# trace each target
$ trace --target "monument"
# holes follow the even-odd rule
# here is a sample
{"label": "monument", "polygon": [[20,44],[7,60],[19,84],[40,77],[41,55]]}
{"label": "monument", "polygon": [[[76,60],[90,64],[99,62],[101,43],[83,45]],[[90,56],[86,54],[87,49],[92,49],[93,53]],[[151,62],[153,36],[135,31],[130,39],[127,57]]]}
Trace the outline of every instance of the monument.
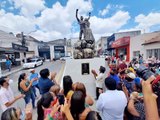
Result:
{"label": "monument", "polygon": [[82,15],[79,19],[78,16],[78,8],[76,11],[76,18],[79,24],[80,28],[79,36],[79,40],[78,41],[74,47],[74,59],[67,59],[65,65],[63,74],[61,80],[61,87],[63,87],[63,76],[68,75],[70,75],[73,81],[73,83],[77,82],[81,82],[84,83],[88,93],[94,98],[95,97],[96,89],[95,83],[95,79],[91,72],[92,69],[96,70],[97,74],[99,71],[99,67],[102,66],[106,66],[105,59],[103,58],[94,57],[95,51],[95,41],[94,37],[90,28],[90,23],[89,21],[91,13],[90,12],[88,18],[86,18],[84,19]]}
{"label": "monument", "polygon": [[[74,58],[77,59],[92,58],[94,57],[95,49],[95,41],[94,37],[92,33],[92,30],[90,28],[90,23],[89,21],[91,13],[89,11],[89,17],[84,19],[82,15],[79,20],[78,15],[78,8],[76,11],[76,18],[78,22],[78,23],[80,26],[79,40],[78,40],[76,44],[75,42],[74,51]],[[83,35],[83,39],[82,37]]]}

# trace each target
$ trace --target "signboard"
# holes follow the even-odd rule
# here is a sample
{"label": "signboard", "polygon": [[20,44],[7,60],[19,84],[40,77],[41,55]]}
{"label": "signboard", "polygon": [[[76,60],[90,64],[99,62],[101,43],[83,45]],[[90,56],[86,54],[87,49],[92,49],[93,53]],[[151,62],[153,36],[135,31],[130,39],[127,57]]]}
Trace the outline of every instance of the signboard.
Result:
{"label": "signboard", "polygon": [[125,37],[121,38],[117,40],[112,43],[112,48],[117,48],[122,46],[129,45],[130,41],[130,37]]}
{"label": "signboard", "polygon": [[28,47],[27,47],[13,43],[12,44],[12,48],[19,51],[27,52],[28,51]]}
{"label": "signboard", "polygon": [[54,46],[54,51],[61,51],[59,52],[64,53],[65,51],[65,50],[64,46]]}
{"label": "signboard", "polygon": [[107,38],[107,47],[108,49],[112,48],[112,44],[115,40],[115,38],[114,34],[112,35],[111,36]]}
{"label": "signboard", "polygon": [[39,45],[38,48],[39,51],[50,51],[50,46],[46,45]]}

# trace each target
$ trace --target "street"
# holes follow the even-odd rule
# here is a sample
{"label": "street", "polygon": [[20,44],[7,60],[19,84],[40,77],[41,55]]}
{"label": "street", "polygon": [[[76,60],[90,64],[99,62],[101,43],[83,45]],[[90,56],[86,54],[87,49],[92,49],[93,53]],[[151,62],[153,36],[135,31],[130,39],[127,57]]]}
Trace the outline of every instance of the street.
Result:
{"label": "street", "polygon": [[[36,67],[35,70],[38,74],[39,73],[41,69],[46,68],[47,68],[51,71],[49,72],[57,72],[57,76],[58,74],[61,70],[61,69],[64,64],[64,62],[59,61],[51,62],[47,62],[49,61],[45,62],[43,62],[45,63],[41,66]],[[9,76],[11,80],[12,78],[13,82],[10,86],[13,91],[13,92],[15,96],[21,93],[18,91],[18,79],[20,74],[25,72],[26,73],[28,74],[26,75],[30,75],[29,70],[30,69],[24,69],[26,70],[22,70],[18,72],[14,73]],[[24,99],[22,99],[18,100],[15,104],[18,105],[16,106],[21,108],[23,109],[25,108],[25,104]],[[35,120],[37,116],[36,111],[38,109],[34,109],[33,112],[33,120]],[[0,116],[2,112],[0,108]],[[37,93],[39,94],[38,91]],[[36,101],[37,103],[37,100]]]}

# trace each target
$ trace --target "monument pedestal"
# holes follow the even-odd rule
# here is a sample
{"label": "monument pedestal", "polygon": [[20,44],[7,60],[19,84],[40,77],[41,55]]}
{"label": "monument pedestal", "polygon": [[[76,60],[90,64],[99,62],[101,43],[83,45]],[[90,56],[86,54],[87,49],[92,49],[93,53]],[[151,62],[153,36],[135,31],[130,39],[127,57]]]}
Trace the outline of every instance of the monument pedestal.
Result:
{"label": "monument pedestal", "polygon": [[96,70],[97,73],[99,73],[99,70],[100,66],[108,67],[107,66],[104,58],[92,58],[90,59],[72,59],[66,60],[66,64],[64,70],[64,71],[61,82],[61,88],[63,85],[63,76],[68,75],[70,75],[73,81],[73,83],[77,82],[81,82],[84,83],[84,84],[86,88],[87,93],[93,97],[95,98],[96,94],[96,90],[95,79],[92,73],[91,72],[92,69]]}

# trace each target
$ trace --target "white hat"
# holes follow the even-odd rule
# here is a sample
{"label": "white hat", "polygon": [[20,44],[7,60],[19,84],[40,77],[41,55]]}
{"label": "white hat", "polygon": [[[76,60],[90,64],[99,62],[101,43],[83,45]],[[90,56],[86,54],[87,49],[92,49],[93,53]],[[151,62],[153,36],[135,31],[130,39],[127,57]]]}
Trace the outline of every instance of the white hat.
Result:
{"label": "white hat", "polygon": [[128,77],[134,79],[136,78],[135,74],[131,72],[127,74]]}
{"label": "white hat", "polygon": [[36,69],[29,69],[29,72],[31,72],[35,70]]}

